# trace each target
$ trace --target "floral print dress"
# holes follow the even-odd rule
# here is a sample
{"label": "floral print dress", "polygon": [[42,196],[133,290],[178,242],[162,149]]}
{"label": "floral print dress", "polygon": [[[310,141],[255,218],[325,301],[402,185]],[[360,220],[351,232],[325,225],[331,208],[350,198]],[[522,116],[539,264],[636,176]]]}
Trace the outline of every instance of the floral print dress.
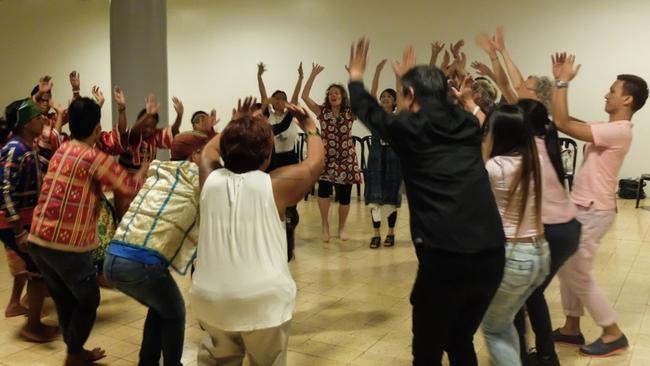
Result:
{"label": "floral print dress", "polygon": [[352,135],[352,125],[355,119],[349,108],[342,110],[338,116],[335,116],[331,109],[324,107],[318,117],[321,127],[321,132],[326,151],[325,154],[326,164],[325,169],[319,180],[325,181],[336,184],[347,185],[351,185],[361,182],[361,174],[357,159],[356,151]]}

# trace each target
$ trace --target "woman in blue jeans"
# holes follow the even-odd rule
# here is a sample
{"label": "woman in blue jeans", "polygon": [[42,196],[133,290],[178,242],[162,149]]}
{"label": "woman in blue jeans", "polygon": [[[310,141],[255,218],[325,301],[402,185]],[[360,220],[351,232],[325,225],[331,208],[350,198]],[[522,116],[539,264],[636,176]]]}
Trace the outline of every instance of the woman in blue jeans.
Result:
{"label": "woman in blue jeans", "polygon": [[542,220],[544,227],[545,236],[549,244],[550,254],[550,272],[544,282],[530,295],[525,304],[532,328],[535,334],[535,352],[528,353],[525,337],[525,317],[523,309],[519,311],[515,319],[515,325],[518,332],[523,365],[559,366],[560,362],[555,351],[551,321],[547,304],[544,295],[544,291],[564,262],[576,252],[581,234],[581,224],[576,220],[577,210],[569,198],[564,186],[564,171],[558,139],[557,130],[548,117],[548,111],[541,102],[530,99],[522,99],[517,104],[523,109],[526,116],[526,121],[532,128],[539,154],[543,177]]}
{"label": "woman in blue jeans", "polygon": [[145,323],[139,362],[140,366],[158,365],[162,354],[165,366],[180,366],[184,340],[185,316],[185,304],[181,293],[169,270],[170,266],[179,273],[184,275],[195,257],[198,240],[199,174],[197,165],[193,162],[198,160],[202,146],[206,143],[208,137],[195,132],[187,132],[176,136],[172,148],[172,156],[191,160],[161,162],[155,161],[151,163],[146,181],[121,221],[111,242],[104,264],[104,273],[110,284],[149,308]]}
{"label": "woman in blue jeans", "polygon": [[530,295],[544,280],[549,270],[549,249],[543,233],[541,212],[542,188],[542,177],[540,163],[535,141],[525,117],[523,110],[519,106],[505,105],[496,109],[490,116],[489,159],[486,164],[492,189],[501,215],[506,239],[506,248],[504,274],[500,285],[483,319],[482,328],[490,355],[497,366],[506,366],[521,365],[517,335],[513,322],[515,315]]}

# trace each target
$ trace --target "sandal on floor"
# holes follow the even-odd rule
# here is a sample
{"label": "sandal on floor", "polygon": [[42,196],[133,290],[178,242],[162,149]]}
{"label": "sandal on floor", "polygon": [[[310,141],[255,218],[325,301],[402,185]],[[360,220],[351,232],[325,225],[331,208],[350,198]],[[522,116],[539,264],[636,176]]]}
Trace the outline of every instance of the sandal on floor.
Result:
{"label": "sandal on floor", "polygon": [[384,242],[384,246],[387,247],[391,247],[395,245],[395,236],[393,235],[387,235],[385,240]]}
{"label": "sandal on floor", "polygon": [[381,238],[379,237],[373,237],[371,240],[369,247],[372,249],[376,249],[379,248],[381,242]]}

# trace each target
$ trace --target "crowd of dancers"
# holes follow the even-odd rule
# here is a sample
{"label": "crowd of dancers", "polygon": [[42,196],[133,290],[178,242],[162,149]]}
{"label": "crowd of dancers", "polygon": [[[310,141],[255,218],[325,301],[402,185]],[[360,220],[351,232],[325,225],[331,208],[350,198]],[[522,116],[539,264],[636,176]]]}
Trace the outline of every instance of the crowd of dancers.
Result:
{"label": "crowd of dancers", "polygon": [[[352,186],[363,181],[373,232],[369,246],[374,249],[381,247],[381,222],[387,218],[388,230],[383,246],[393,246],[403,183],[409,204],[411,235],[419,265],[412,294],[413,365],[440,365],[445,352],[451,365],[478,365],[472,338],[480,326],[491,358],[496,365],[561,365],[553,343],[575,344],[583,355],[603,357],[626,351],[628,344],[612,306],[594,280],[591,269],[600,241],[615,219],[617,177],[632,140],[632,117],[646,102],[649,87],[640,76],[619,74],[605,95],[606,122],[585,123],[569,115],[567,90],[580,70],[573,55],[556,53],[549,67],[553,78],[538,76],[523,77],[506,48],[502,27],[493,35],[479,34],[476,42],[489,57],[491,66],[475,61],[476,78],[469,74],[462,41],[449,46],[434,42],[429,65],[417,65],[413,46],[406,47],[401,61],[392,63],[396,85],[377,94],[385,59],[377,65],[369,93],[363,83],[370,42],[363,37],[352,45],[348,66],[349,85],[331,84],[321,105],[311,97],[313,83],[324,68],[314,63],[303,90],[302,62],[290,101],[281,89],[268,96],[264,82],[265,64],[258,64],[259,104],[251,96],[239,101],[223,131],[216,133],[217,112],[196,111],[191,117],[192,131],[179,132],[185,108],[179,99],[172,98],[177,117],[170,127],[159,127],[158,101],[150,94],[136,120],[128,127],[124,93],[118,86],[112,91],[119,114],[116,128],[103,132],[100,123],[104,96],[98,87],[92,89],[93,98],[82,97],[79,73],[69,74],[74,99],[64,108],[53,102],[52,78],[42,77],[30,96],[8,104],[1,122],[0,179],[0,234],[15,281],[5,316],[27,315],[20,335],[29,341],[46,342],[62,337],[67,347],[66,365],[87,365],[106,356],[102,348],[85,348],[100,301],[99,283],[113,287],[148,307],[140,353],[140,365],[181,365],[187,304],[169,270],[192,275],[189,303],[206,336],[199,346],[198,365],[241,365],[245,357],[251,365],[285,365],[297,289],[287,263],[294,258],[294,237],[299,218],[296,206],[317,183],[323,242],[330,241],[328,214],[333,193],[338,205],[338,238],[349,240],[346,228]],[[586,143],[585,158],[570,194],[564,187],[565,176],[557,130]],[[557,272],[566,322],[553,331],[543,291]],[[360,170],[351,128],[357,119],[372,132],[367,168]],[[579,326],[585,307],[602,330],[601,336],[587,344]],[[44,297],[51,296],[58,310],[58,328],[41,323]],[[307,143],[306,157],[298,156],[294,145],[301,130]],[[533,352],[526,343],[526,315],[536,338]],[[156,160],[157,149],[170,149],[171,161]],[[20,300],[26,285],[26,303]],[[299,106],[299,94],[307,108]]]}

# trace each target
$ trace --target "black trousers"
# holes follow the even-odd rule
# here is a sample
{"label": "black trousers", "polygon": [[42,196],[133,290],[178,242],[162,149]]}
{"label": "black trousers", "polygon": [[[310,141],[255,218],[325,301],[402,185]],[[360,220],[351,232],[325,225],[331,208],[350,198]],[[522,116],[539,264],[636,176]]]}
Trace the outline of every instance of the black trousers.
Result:
{"label": "black trousers", "polygon": [[[565,262],[569,258],[576,252],[578,248],[581,230],[581,224],[574,218],[571,222],[560,224],[544,225],[545,232],[545,236],[549,244],[551,259],[550,272],[546,279],[531,295],[527,300],[525,305],[528,313],[532,328],[535,334],[535,346],[538,355],[542,357],[548,357],[552,358],[556,356],[552,334],[552,326],[547,303],[544,296],[544,292],[557,272]],[[524,311],[521,309],[515,318],[515,325],[518,332],[520,344],[520,351],[523,357],[528,353],[525,337],[526,332]]]}
{"label": "black trousers", "polygon": [[497,248],[473,254],[455,253],[433,249],[418,249],[419,267],[415,283],[411,296],[411,303],[413,307],[412,325],[413,335],[412,350],[414,359],[412,365],[441,365],[443,352],[447,352],[451,366],[471,366],[478,365],[473,343],[473,337],[502,279],[505,262],[505,248],[501,246]]}
{"label": "black trousers", "polygon": [[69,354],[80,354],[96,319],[96,310],[100,302],[100,294],[96,276],[96,270],[89,252],[83,253],[66,252],[45,248],[29,243],[28,252],[40,270],[50,293],[56,305],[60,325],[67,348]]}

